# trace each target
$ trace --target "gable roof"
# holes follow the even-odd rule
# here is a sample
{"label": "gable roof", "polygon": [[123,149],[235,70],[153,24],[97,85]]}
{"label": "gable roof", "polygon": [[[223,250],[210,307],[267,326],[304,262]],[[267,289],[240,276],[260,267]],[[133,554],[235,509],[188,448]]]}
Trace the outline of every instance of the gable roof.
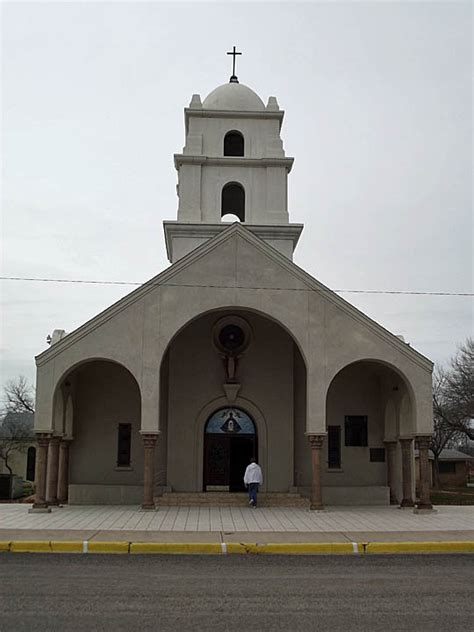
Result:
{"label": "gable roof", "polygon": [[[444,461],[465,461],[474,460],[474,457],[470,455],[455,449],[450,449],[445,448],[441,452],[437,460]],[[429,449],[429,458],[434,460],[434,453]],[[416,448],[415,453],[415,457],[419,457],[419,452]]]}
{"label": "gable roof", "polygon": [[[366,326],[376,335],[387,342],[424,369],[431,372],[433,364],[430,360],[349,303],[309,274],[274,248],[254,234],[242,224],[236,222],[219,234],[212,238],[154,277],[67,335],[48,349],[36,356],[36,364],[40,366],[64,350],[135,302],[142,299],[146,294],[152,291],[158,286],[166,286],[178,274],[220,245],[237,236],[245,240],[265,255],[277,265],[284,269],[301,282],[310,291],[316,292],[354,319]],[[260,289],[264,290],[269,288],[255,286],[253,289]],[[219,286],[209,284],[213,287]]]}

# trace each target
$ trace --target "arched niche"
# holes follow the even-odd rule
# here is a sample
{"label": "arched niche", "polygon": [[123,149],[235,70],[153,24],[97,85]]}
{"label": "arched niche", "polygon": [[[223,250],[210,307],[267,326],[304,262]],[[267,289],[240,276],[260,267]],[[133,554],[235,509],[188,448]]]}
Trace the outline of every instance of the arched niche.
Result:
{"label": "arched niche", "polygon": [[236,182],[230,182],[223,186],[221,197],[221,218],[229,214],[236,215],[241,222],[245,222],[245,191],[242,185]]}

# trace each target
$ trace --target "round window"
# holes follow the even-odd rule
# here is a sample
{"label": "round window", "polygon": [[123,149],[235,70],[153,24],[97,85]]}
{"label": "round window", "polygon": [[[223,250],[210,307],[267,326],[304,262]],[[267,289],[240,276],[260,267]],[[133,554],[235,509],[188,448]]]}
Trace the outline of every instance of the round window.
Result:
{"label": "round window", "polygon": [[221,319],[214,325],[214,343],[219,350],[227,355],[234,356],[244,351],[247,347],[250,341],[251,330],[247,322],[242,318],[235,316],[229,316]]}

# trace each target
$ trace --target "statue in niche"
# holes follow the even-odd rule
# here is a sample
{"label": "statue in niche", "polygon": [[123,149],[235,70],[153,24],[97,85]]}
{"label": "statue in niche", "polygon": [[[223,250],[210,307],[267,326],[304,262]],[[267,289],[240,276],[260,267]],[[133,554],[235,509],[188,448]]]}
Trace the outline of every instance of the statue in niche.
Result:
{"label": "statue in niche", "polygon": [[223,356],[223,360],[226,374],[226,379],[227,383],[232,383],[236,382],[236,376],[237,364],[238,358],[232,355]]}

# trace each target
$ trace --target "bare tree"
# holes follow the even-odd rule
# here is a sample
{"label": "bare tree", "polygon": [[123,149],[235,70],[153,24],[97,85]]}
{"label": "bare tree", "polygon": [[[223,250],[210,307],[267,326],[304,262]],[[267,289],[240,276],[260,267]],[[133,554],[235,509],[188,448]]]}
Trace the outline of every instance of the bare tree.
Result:
{"label": "bare tree", "polygon": [[445,409],[450,416],[450,424],[465,435],[470,439],[474,441],[474,338],[468,338],[464,344],[460,346],[456,354],[451,361],[449,368],[446,372],[445,377],[445,392],[444,396],[445,404]]}
{"label": "bare tree", "polygon": [[10,460],[14,452],[25,453],[32,441],[32,430],[31,423],[20,414],[9,412],[5,417],[0,426],[0,459],[3,461],[11,476],[13,476],[13,472],[10,465]]}
{"label": "bare tree", "polygon": [[3,389],[3,401],[0,425],[0,458],[12,477],[13,473],[10,463],[13,454],[26,452],[33,439],[33,431],[31,421],[31,416],[34,412],[34,389],[23,375],[16,379],[7,381]]}
{"label": "bare tree", "polygon": [[468,338],[464,344],[460,346],[457,352],[446,369],[437,369],[434,375],[433,384],[433,404],[434,432],[430,446],[434,456],[434,486],[439,488],[439,457],[443,449],[457,446],[464,436],[474,440],[474,428],[472,424],[474,415],[474,340]]}
{"label": "bare tree", "polygon": [[34,396],[34,390],[25,377],[21,375],[16,379],[7,381],[4,387],[4,403],[3,401],[4,415],[8,412],[27,412],[34,413],[34,407],[35,403]]}
{"label": "bare tree", "polygon": [[446,390],[447,386],[446,375],[441,369],[437,369],[434,374],[433,379],[433,411],[434,431],[431,438],[430,447],[434,457],[434,477],[433,484],[435,488],[440,488],[439,471],[439,458],[442,451],[446,448],[452,447],[460,437],[461,434],[451,422],[451,416],[446,401]]}

